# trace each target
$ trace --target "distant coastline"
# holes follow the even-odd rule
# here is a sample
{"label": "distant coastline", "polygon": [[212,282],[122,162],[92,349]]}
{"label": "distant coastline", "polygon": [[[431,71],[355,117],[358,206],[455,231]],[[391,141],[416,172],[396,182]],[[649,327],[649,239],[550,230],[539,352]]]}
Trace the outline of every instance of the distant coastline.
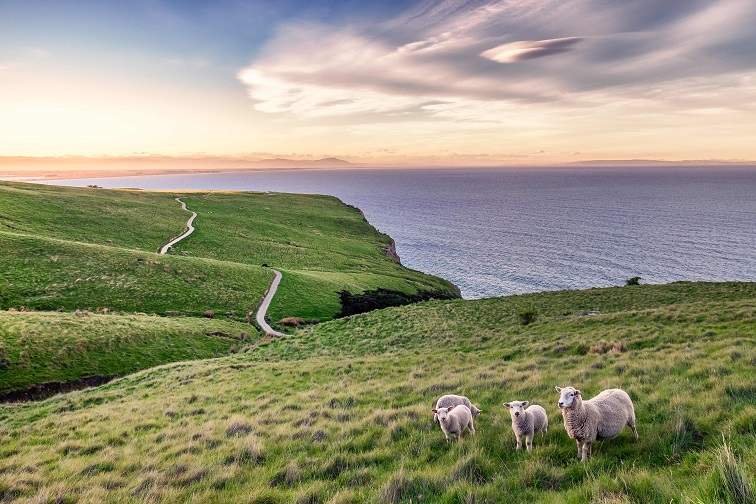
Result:
{"label": "distant coastline", "polygon": [[756,161],[706,160],[695,160],[673,161],[636,159],[622,160],[591,160],[548,164],[512,164],[450,165],[380,164],[356,163],[333,157],[310,160],[275,158],[256,160],[209,158],[175,158],[177,167],[159,166],[155,164],[169,164],[173,158],[161,157],[153,165],[152,157],[101,158],[44,158],[0,157],[0,180],[32,182],[37,181],[88,179],[174,175],[267,172],[278,171],[366,170],[380,169],[391,170],[413,170],[430,169],[434,170],[485,169],[522,169],[629,168],[756,167]]}

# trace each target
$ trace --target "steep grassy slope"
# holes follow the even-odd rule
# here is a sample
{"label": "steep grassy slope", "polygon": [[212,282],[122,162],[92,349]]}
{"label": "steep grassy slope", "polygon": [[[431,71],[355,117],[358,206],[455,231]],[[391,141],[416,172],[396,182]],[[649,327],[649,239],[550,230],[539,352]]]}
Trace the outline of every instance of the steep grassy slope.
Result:
{"label": "steep grassy slope", "polygon": [[4,231],[81,242],[108,245],[154,252],[171,237],[178,235],[183,229],[188,215],[182,211],[172,195],[165,193],[72,188],[20,183],[0,182],[0,231]]}
{"label": "steep grassy slope", "polygon": [[273,276],[270,270],[256,266],[205,259],[164,256],[135,250],[0,232],[0,309],[24,307],[41,310],[66,310],[107,308],[120,311],[165,314],[200,315],[208,310],[214,310],[221,316],[244,319],[247,313],[255,309]]}
{"label": "steep grassy slope", "polygon": [[0,312],[0,394],[50,382],[68,382],[91,376],[106,376],[123,375],[152,366],[182,360],[208,358],[227,354],[230,349],[252,342],[258,334],[254,327],[244,323],[175,317],[171,318],[139,315],[108,315],[85,313],[74,314],[51,312]]}
{"label": "steep grassy slope", "polygon": [[340,307],[337,293],[342,290],[360,292],[381,287],[404,292],[431,291],[454,295],[457,290],[447,281],[402,267],[386,255],[392,239],[375,230],[357,209],[347,207],[336,198],[327,196],[271,193],[211,193],[190,195],[183,200],[200,215],[195,236],[175,247],[175,254],[208,257],[256,265],[267,264],[281,270],[284,274],[278,297],[271,309],[271,317],[276,320],[288,315],[295,315],[307,318],[330,319],[338,312]]}
{"label": "steep grassy slope", "polygon": [[[0,407],[0,494],[7,500],[108,502],[499,502],[503,501],[636,503],[732,502],[738,480],[752,486],[756,463],[756,409],[753,378],[756,359],[756,284],[681,284],[555,293],[486,300],[435,302],[389,309],[328,323],[231,357],[165,366],[136,374],[95,389],[65,395],[39,403]],[[589,396],[606,387],[623,386],[635,400],[641,439],[636,442],[627,434],[594,446],[594,458],[582,466],[575,458],[575,443],[566,437],[555,407],[557,385],[575,384]],[[470,395],[485,411],[477,423],[478,435],[451,447],[432,423],[429,409],[436,396],[450,390]],[[544,438],[537,438],[533,454],[515,453],[508,415],[500,403],[512,399],[528,399],[546,406],[553,426]],[[523,325],[524,311],[535,313],[535,320]],[[735,457],[721,448],[725,441]]]}

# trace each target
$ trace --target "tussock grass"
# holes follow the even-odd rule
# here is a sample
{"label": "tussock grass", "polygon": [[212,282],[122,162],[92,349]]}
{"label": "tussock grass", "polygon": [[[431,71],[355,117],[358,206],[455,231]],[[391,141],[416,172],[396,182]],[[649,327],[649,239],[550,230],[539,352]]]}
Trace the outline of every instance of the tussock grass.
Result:
{"label": "tussock grass", "polygon": [[[298,502],[500,502],[505,495],[532,502],[676,503],[723,502],[727,495],[746,495],[756,469],[756,410],[748,394],[756,351],[753,335],[756,306],[753,284],[680,284],[632,287],[630,296],[622,288],[575,292],[572,307],[567,293],[466,302],[437,302],[380,311],[319,325],[230,357],[163,366],[133,374],[109,385],[56,397],[40,403],[0,406],[0,490],[19,502],[63,496],[77,502]],[[629,432],[595,445],[593,458],[584,465],[577,461],[574,442],[565,435],[555,404],[554,385],[578,384],[588,397],[606,387],[621,386],[631,394],[636,406],[640,439],[636,442]],[[477,434],[450,445],[430,417],[432,400],[448,390],[471,396],[484,412],[476,421]],[[515,452],[509,415],[500,403],[516,397],[544,405],[551,419],[549,433],[535,440],[533,453]],[[517,316],[520,303],[538,304],[539,319],[522,327]],[[591,353],[589,348],[602,342],[623,341],[624,352]],[[227,428],[238,424],[246,427],[236,435],[226,435]],[[587,317],[573,314],[590,308],[601,313]],[[722,450],[723,433],[731,456]]]}
{"label": "tussock grass", "polygon": [[121,315],[81,312],[77,314],[50,312],[0,312],[0,347],[6,363],[0,367],[0,394],[50,382],[67,382],[91,376],[120,376],[164,363],[222,356],[257,338],[258,334],[254,327],[238,322],[179,317],[174,318],[140,315]]}
{"label": "tussock grass", "polygon": [[718,460],[717,462],[719,495],[727,504],[752,504],[756,503],[756,493],[750,480],[733,453],[729,444],[724,440],[719,451]]}

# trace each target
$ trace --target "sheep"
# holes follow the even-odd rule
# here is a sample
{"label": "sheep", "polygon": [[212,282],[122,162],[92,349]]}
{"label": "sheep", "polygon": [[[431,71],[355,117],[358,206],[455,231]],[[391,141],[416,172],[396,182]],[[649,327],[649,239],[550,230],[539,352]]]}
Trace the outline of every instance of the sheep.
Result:
{"label": "sheep", "polygon": [[630,426],[637,441],[638,433],[636,429],[636,419],[632,400],[626,392],[620,389],[606,389],[590,400],[583,401],[581,391],[571,387],[562,388],[557,386],[555,390],[561,394],[558,405],[562,413],[565,428],[570,438],[576,439],[578,456],[583,463],[591,456],[591,445],[597,439],[609,439],[617,436],[625,426]]}
{"label": "sheep", "polygon": [[512,429],[516,438],[516,450],[520,450],[522,446],[522,440],[525,439],[527,452],[531,452],[533,438],[535,433],[541,432],[545,435],[548,428],[548,418],[545,410],[542,406],[534,404],[530,405],[529,401],[512,401],[503,404],[510,410],[512,425]]}
{"label": "sheep", "polygon": [[472,412],[466,405],[458,405],[450,408],[445,407],[432,409],[433,413],[437,416],[441,429],[445,436],[448,443],[454,439],[461,442],[461,436],[467,428],[474,436],[475,431]]}
{"label": "sheep", "polygon": [[[458,395],[448,394],[443,396],[442,396],[436,401],[435,406],[436,409],[453,407],[459,405],[464,405],[468,407],[474,417],[480,416],[481,410],[471,403],[471,402],[467,397]],[[438,422],[437,415],[435,413],[433,419],[436,423]]]}

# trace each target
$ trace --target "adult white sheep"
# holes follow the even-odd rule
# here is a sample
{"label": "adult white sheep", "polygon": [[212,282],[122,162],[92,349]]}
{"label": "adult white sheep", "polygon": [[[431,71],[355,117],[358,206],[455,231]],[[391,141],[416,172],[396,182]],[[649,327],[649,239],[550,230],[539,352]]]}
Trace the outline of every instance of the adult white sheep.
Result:
{"label": "adult white sheep", "polygon": [[606,389],[593,398],[584,401],[580,390],[570,387],[561,388],[557,386],[556,391],[560,393],[558,405],[562,413],[565,428],[570,438],[576,439],[579,459],[584,462],[591,456],[591,444],[597,439],[607,439],[615,437],[627,426],[631,428],[637,440],[638,436],[636,428],[636,419],[632,400],[626,392],[620,389]]}
{"label": "adult white sheep", "polygon": [[472,434],[476,434],[473,422],[473,416],[469,408],[464,405],[458,405],[450,408],[435,408],[431,411],[437,416],[441,429],[445,436],[447,441],[451,441],[455,439],[459,441],[465,430],[469,430]]}
{"label": "adult white sheep", "polygon": [[[481,410],[473,404],[467,397],[459,395],[448,394],[440,397],[435,404],[435,409],[444,408],[451,408],[458,405],[464,405],[468,407],[474,417],[480,416]],[[434,422],[438,422],[437,416],[434,412]]]}
{"label": "adult white sheep", "polygon": [[530,405],[529,401],[512,401],[503,404],[510,410],[512,425],[512,429],[516,438],[516,449],[520,450],[522,446],[522,441],[524,438],[527,451],[531,451],[534,434],[540,432],[546,433],[548,428],[548,418],[545,410],[542,406],[534,404]]}

